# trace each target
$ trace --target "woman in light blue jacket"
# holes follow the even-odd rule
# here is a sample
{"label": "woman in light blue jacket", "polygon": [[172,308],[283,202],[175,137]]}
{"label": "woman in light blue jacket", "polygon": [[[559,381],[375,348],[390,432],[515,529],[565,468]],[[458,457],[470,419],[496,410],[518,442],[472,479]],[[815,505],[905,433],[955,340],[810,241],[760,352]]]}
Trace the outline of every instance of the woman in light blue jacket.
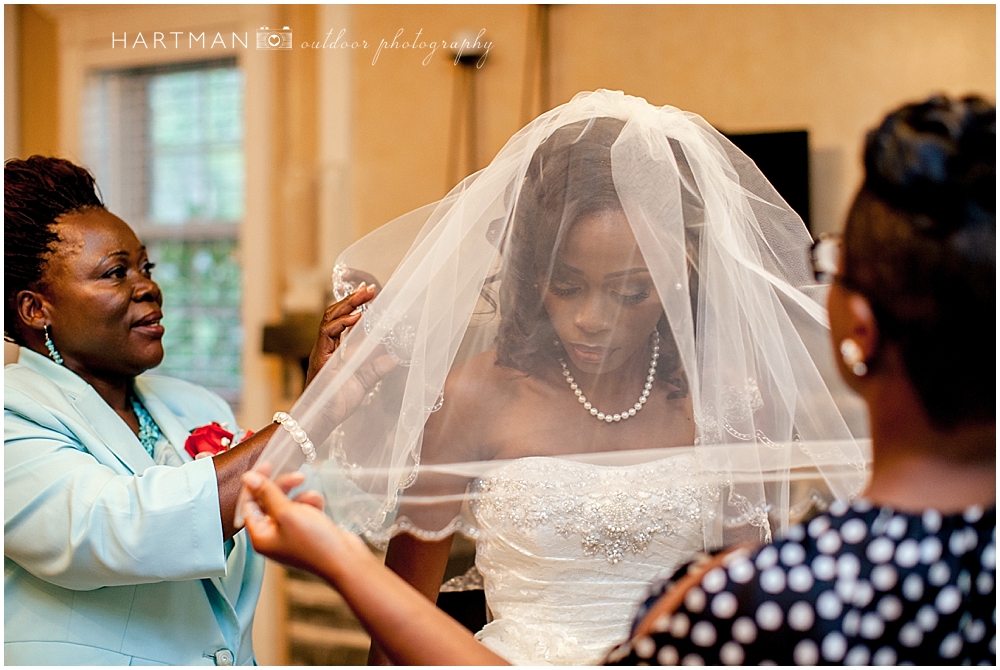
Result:
{"label": "woman in light blue jacket", "polygon": [[[21,345],[19,362],[4,368],[4,660],[6,664],[97,665],[146,664],[253,664],[251,629],[264,563],[232,524],[241,479],[276,428],[274,424],[212,458],[195,458],[184,448],[193,430],[218,423],[240,434],[230,408],[221,398],[201,387],[175,379],[142,374],[163,360],[161,298],[145,248],[127,224],[104,208],[89,172],[66,161],[38,156],[5,162],[5,339]],[[331,353],[343,329],[358,320],[351,312],[374,295],[364,287],[327,310],[310,363],[309,380]],[[205,431],[210,453],[229,446],[232,439],[213,428]]]}

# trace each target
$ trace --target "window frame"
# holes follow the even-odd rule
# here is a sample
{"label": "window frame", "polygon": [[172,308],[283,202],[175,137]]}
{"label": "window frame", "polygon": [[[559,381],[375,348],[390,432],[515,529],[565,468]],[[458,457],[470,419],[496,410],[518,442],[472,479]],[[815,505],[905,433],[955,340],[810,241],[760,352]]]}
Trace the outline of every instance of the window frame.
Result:
{"label": "window frame", "polygon": [[[230,50],[245,73],[244,146],[254,148],[245,152],[245,216],[238,233],[241,268],[253,268],[253,272],[242,272],[241,320],[244,330],[242,353],[243,384],[240,406],[236,414],[241,426],[256,427],[267,422],[280,400],[281,373],[279,364],[261,351],[263,327],[281,313],[271,241],[271,219],[276,195],[272,186],[278,176],[273,161],[273,105],[260,103],[272,100],[277,84],[273,52],[247,49]],[[253,34],[258,27],[280,23],[281,8],[274,5],[191,5],[182,8],[135,5],[76,6],[65,5],[42,7],[58,26],[59,86],[54,102],[58,107],[60,156],[82,163],[81,113],[87,72],[94,70],[154,66],[202,60],[212,51],[197,49],[111,49],[111,34],[166,31]]]}

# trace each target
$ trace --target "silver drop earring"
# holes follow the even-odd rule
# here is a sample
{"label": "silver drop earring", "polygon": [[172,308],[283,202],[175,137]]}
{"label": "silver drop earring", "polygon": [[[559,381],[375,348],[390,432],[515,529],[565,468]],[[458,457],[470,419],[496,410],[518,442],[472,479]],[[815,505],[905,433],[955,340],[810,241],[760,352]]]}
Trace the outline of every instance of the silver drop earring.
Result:
{"label": "silver drop earring", "polygon": [[63,359],[55,347],[51,339],[48,325],[44,325],[45,344],[50,357],[56,364],[63,365]]}
{"label": "silver drop earring", "polygon": [[840,343],[840,352],[844,362],[858,378],[867,375],[868,368],[864,360],[862,349],[854,339],[846,338]]}

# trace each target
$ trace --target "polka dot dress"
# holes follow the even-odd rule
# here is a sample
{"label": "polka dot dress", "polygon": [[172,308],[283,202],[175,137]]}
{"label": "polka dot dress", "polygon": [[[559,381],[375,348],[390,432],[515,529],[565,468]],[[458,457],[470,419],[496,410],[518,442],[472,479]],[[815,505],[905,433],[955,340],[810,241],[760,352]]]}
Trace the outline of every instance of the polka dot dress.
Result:
{"label": "polka dot dress", "polygon": [[[606,659],[607,664],[714,665],[811,665],[996,664],[996,509],[969,508],[964,513],[946,517],[932,510],[920,515],[898,513],[860,500],[851,507],[838,503],[806,524],[793,527],[785,539],[705,573],[699,586],[691,589],[675,613],[654,622],[652,635],[618,645]],[[637,615],[636,626],[662,595],[688,571],[684,567],[669,580],[658,585]]]}

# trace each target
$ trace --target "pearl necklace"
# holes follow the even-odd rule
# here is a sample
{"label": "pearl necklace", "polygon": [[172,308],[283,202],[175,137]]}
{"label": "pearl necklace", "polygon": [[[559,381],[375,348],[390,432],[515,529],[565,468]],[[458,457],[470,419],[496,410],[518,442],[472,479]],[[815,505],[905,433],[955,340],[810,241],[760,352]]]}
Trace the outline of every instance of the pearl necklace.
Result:
{"label": "pearl necklace", "polygon": [[659,354],[660,337],[658,331],[654,331],[652,359],[648,371],[643,391],[635,405],[620,413],[613,414],[601,412],[589,402],[572,376],[564,360],[559,359],[563,375],[569,386],[585,409],[598,420],[608,423],[623,421],[635,416],[643,407],[647,401],[654,382]]}

